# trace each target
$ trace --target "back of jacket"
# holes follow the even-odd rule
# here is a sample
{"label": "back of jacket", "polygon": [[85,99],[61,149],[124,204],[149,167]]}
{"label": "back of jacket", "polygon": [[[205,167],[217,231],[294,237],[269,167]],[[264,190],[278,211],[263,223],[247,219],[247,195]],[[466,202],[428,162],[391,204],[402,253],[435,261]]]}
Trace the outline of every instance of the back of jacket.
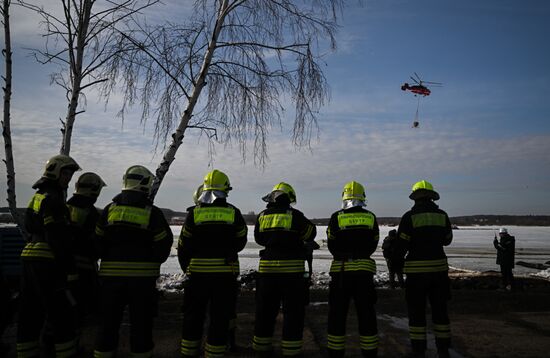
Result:
{"label": "back of jacket", "polygon": [[22,260],[27,261],[41,261],[52,262],[60,271],[64,275],[74,274],[75,266],[72,248],[72,238],[69,221],[69,213],[65,204],[64,195],[61,189],[54,182],[44,181],[31,199],[27,208],[25,216],[25,228],[29,235],[27,239],[27,243],[21,254]]}
{"label": "back of jacket", "polygon": [[374,260],[370,259],[371,254],[376,250],[379,240],[379,229],[376,217],[373,213],[368,210],[361,207],[355,207],[338,211],[332,214],[327,230],[328,248],[334,258],[331,268],[331,273],[344,271],[345,272],[363,272],[361,271],[375,272],[376,268]]}
{"label": "back of jacket", "polygon": [[398,234],[394,255],[397,262],[401,261],[406,254],[404,269],[404,273],[419,273],[448,271],[448,265],[446,256],[443,247],[449,245],[452,240],[452,228],[447,214],[431,201],[417,201],[411,210],[404,214],[399,225]]}
{"label": "back of jacket", "polygon": [[495,247],[497,250],[497,259],[496,264],[508,266],[513,268],[515,265],[515,237],[507,234],[501,236],[500,241],[495,241]]}
{"label": "back of jacket", "polygon": [[[285,203],[270,203],[265,210],[259,214],[255,225],[255,230],[254,234],[256,243],[265,247],[260,253],[260,274],[279,273],[304,273],[304,260],[306,259],[307,251],[305,245],[309,242],[313,241],[316,235],[316,228],[314,224],[306,218],[302,212],[291,207]],[[289,264],[286,268],[284,264],[279,261],[289,260]]]}
{"label": "back of jacket", "polygon": [[94,205],[95,199],[76,194],[67,201],[67,205],[70,215],[70,219],[74,240],[73,245],[77,268],[82,269],[96,269],[96,262],[98,257],[94,242],[95,228],[100,215]]}
{"label": "back of jacket", "polygon": [[201,204],[190,207],[178,241],[178,257],[182,270],[191,274],[225,274],[230,273],[239,274],[238,259],[238,253],[246,246],[248,229],[240,210],[228,203],[224,199],[218,198],[211,204]]}
{"label": "back of jacket", "polygon": [[144,194],[131,191],[124,191],[114,198],[112,203],[106,206],[99,219],[95,230],[99,257],[101,258],[100,276],[145,277],[158,277],[160,270],[160,264],[164,262],[169,255],[173,241],[173,234],[160,209],[152,205]]}

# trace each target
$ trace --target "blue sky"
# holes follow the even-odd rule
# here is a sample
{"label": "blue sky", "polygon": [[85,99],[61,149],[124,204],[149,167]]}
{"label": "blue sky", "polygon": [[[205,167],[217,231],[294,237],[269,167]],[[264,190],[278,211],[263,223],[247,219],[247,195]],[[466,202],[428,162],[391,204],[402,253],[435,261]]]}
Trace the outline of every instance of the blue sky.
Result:
{"label": "blue sky", "polygon": [[[234,189],[229,199],[244,212],[261,210],[264,206],[260,199],[278,181],[287,181],[296,188],[298,199],[297,207],[310,217],[326,217],[339,208],[342,185],[353,179],[366,185],[369,208],[379,216],[401,216],[411,205],[408,195],[413,183],[424,178],[431,181],[441,196],[440,204],[451,216],[481,214],[550,214],[550,42],[550,3],[542,0],[511,1],[507,0],[466,0],[458,2],[429,0],[408,1],[366,0],[362,6],[352,0],[344,11],[338,36],[338,50],[325,56],[325,72],[331,88],[331,100],[319,113],[320,138],[313,141],[310,151],[293,149],[289,135],[291,122],[286,120],[282,132],[274,131],[268,144],[270,161],[264,170],[254,167],[251,156],[244,164],[237,148],[217,146],[213,166],[229,174]],[[62,91],[49,84],[49,70],[33,62],[24,47],[39,46],[41,39],[37,34],[37,21],[15,9],[13,14],[14,86],[12,108],[12,126],[16,164],[18,206],[25,206],[32,192],[29,185],[40,176],[45,159],[57,153],[60,141],[59,118],[65,116],[66,104]],[[152,122],[142,128],[137,117],[127,119],[123,126],[115,116],[118,102],[115,97],[106,108],[89,92],[86,110],[76,121],[72,154],[85,170],[98,172],[108,184],[97,205],[103,206],[119,191],[123,172],[129,165],[142,164],[154,171],[162,155],[153,153]],[[192,192],[211,168],[205,142],[189,131],[157,198],[156,205],[182,211],[191,203]],[[420,99],[419,128],[411,128],[418,99],[399,89],[415,71],[426,80],[442,82],[444,87],[432,89],[432,96]],[[156,13],[159,18],[173,14],[178,5],[176,1],[169,1],[166,9]],[[6,203],[5,181],[0,182],[0,202]],[[5,179],[5,166],[0,166],[0,176]]]}

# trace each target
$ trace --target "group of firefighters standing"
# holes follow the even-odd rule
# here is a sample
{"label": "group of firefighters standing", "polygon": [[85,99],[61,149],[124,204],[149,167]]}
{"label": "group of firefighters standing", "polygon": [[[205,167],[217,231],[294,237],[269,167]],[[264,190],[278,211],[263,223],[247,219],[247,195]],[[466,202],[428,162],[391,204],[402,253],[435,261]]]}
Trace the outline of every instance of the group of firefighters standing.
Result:
{"label": "group of firefighters standing", "polygon": [[[78,357],[78,333],[84,317],[93,311],[99,317],[94,357],[116,357],[118,334],[125,308],[129,308],[130,348],[133,357],[151,357],[154,345],[152,335],[157,297],[155,283],[160,273],[160,266],[168,258],[173,241],[172,232],[160,209],[152,204],[149,195],[154,176],[147,168],[138,165],[129,167],[124,174],[122,191],[98,214],[94,204],[105,182],[95,173],[84,173],[77,180],[73,197],[66,201],[66,191],[73,174],[81,168],[71,157],[57,154],[47,162],[43,176],[33,185],[36,191],[28,206],[25,223],[29,236],[22,254],[23,270],[17,339],[17,357],[39,357],[42,351],[57,357]],[[226,201],[231,188],[228,175],[214,169],[207,174],[194,195],[195,205],[189,208],[177,245],[179,263],[186,276],[183,304],[183,325],[180,351],[183,357],[198,357],[204,349],[205,357],[221,357],[234,342],[239,266],[238,254],[247,243],[247,226],[240,210]],[[315,248],[316,226],[292,205],[296,202],[296,193],[290,184],[281,182],[262,198],[268,205],[257,217],[254,230],[255,241],[262,247],[256,281],[256,313],[252,346],[259,356],[270,356],[276,318],[282,305],[283,319],[281,348],[284,356],[301,355],[305,312],[312,272],[312,252]],[[426,301],[430,301],[435,339],[440,358],[449,356],[450,330],[447,304],[450,294],[447,259],[443,249],[453,239],[449,217],[433,202],[440,197],[430,183],[424,180],[414,184],[410,197],[416,204],[402,217],[392,251],[392,265],[406,273],[406,298],[409,316],[409,333],[413,355],[424,356],[427,345]],[[379,228],[375,214],[366,209],[365,187],[353,180],[343,187],[341,209],[332,214],[327,230],[328,249],[333,256],[330,275],[327,349],[330,357],[343,357],[345,353],[346,321],[350,300],[354,301],[358,319],[361,351],[365,357],[376,357],[378,347],[378,334],[375,308],[376,294],[373,279],[377,267],[371,256],[378,246]],[[207,316],[209,321],[204,344],[203,327]]]}

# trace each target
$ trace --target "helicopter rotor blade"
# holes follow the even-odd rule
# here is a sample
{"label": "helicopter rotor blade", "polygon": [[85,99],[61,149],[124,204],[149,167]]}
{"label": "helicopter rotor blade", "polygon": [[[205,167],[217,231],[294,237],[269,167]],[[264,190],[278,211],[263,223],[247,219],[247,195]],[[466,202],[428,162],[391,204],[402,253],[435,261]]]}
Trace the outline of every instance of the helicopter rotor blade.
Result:
{"label": "helicopter rotor blade", "polygon": [[425,83],[435,85],[442,85],[442,83],[435,82],[425,81],[423,82]]}
{"label": "helicopter rotor blade", "polygon": [[422,83],[418,82],[418,80],[417,80],[411,76],[410,75],[411,80],[415,82],[414,83],[421,85],[420,84]]}
{"label": "helicopter rotor blade", "polygon": [[414,73],[414,74],[420,83],[424,82],[422,81],[420,76],[415,72]]}

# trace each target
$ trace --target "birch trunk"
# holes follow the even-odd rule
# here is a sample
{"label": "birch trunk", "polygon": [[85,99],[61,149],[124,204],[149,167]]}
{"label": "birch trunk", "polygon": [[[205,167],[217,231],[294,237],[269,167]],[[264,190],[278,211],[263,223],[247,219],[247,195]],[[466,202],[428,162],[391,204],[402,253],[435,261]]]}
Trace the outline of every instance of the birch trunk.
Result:
{"label": "birch trunk", "polygon": [[5,155],[4,162],[6,166],[7,180],[7,199],[10,212],[22,233],[24,229],[23,221],[17,210],[15,186],[15,173],[13,151],[11,138],[10,115],[10,111],[12,88],[12,62],[11,41],[9,15],[10,0],[3,0],[2,12],[5,38],[5,48],[3,52],[5,59],[5,73],[4,77],[5,85],[3,89],[4,93],[4,102],[2,128],[2,134],[4,139]]}
{"label": "birch trunk", "polygon": [[[78,28],[76,36],[76,47],[75,49],[71,43],[69,47],[69,53],[71,57],[70,62],[71,66],[70,70],[71,74],[71,92],[66,119],[62,129],[63,137],[60,154],[70,155],[71,143],[73,128],[76,117],[80,94],[83,74],[82,71],[84,57],[85,43],[89,25],[91,13],[91,9],[93,4],[91,0],[85,0],[83,7],[83,13],[78,21]],[[76,59],[74,56],[74,52],[76,52]]]}
{"label": "birch trunk", "polygon": [[155,180],[151,189],[150,198],[153,201],[167,172],[175,158],[176,153],[182,143],[186,129],[191,118],[196,104],[205,85],[205,79],[208,73],[211,62],[217,43],[219,35],[227,13],[228,5],[228,0],[223,0],[219,9],[215,27],[213,32],[207,49],[205,53],[199,74],[194,86],[186,108],[178,126],[172,137],[172,142],[165,153],[161,162],[156,170],[155,176]]}

